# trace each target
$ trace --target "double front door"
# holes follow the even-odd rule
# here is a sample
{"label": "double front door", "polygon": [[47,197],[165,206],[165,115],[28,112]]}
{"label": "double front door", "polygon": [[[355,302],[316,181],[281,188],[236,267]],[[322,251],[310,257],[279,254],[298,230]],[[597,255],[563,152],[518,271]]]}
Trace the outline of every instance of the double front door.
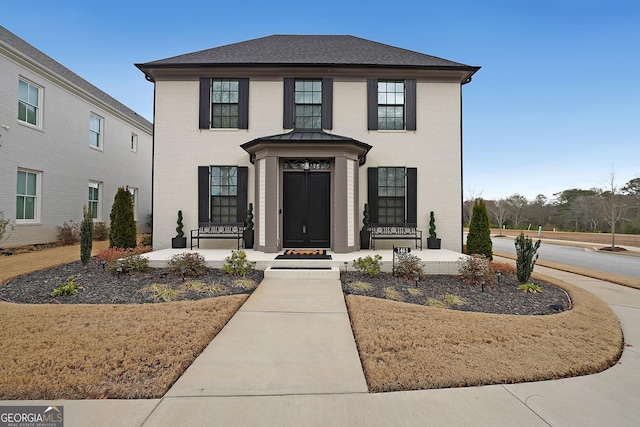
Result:
{"label": "double front door", "polygon": [[298,171],[296,172],[284,172],[283,187],[283,247],[288,248],[330,248],[330,172],[307,172]]}

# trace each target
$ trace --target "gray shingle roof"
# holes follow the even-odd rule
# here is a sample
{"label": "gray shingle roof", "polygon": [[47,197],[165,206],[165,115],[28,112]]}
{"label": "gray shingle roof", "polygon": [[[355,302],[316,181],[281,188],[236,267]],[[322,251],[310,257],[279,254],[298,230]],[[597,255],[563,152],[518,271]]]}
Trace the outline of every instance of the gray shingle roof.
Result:
{"label": "gray shingle roof", "polygon": [[27,58],[54,74],[67,81],[95,97],[105,104],[116,110],[137,123],[141,126],[151,131],[152,125],[149,121],[87,81],[34,47],[5,28],[0,25],[0,44],[22,56]]}
{"label": "gray shingle roof", "polygon": [[462,69],[474,71],[479,68],[420,53],[348,35],[272,35],[264,37],[150,62],[143,64],[136,64],[139,68],[152,67],[179,67],[216,65],[220,66],[241,65],[314,65],[394,67]]}

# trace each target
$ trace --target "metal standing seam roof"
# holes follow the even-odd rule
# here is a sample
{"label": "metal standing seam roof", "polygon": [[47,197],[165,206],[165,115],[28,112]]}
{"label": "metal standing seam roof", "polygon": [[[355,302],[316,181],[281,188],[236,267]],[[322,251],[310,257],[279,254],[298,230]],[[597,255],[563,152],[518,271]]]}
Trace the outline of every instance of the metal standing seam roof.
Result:
{"label": "metal standing seam roof", "polygon": [[53,59],[25,41],[9,31],[0,25],[0,43],[21,56],[25,57],[36,63],[47,70],[81,89],[140,125],[142,127],[152,131],[152,123],[126,106]]}
{"label": "metal standing seam roof", "polygon": [[218,47],[136,65],[140,69],[157,67],[220,66],[261,66],[285,65],[354,66],[397,67],[448,69],[456,69],[474,72],[481,68],[467,65],[433,56],[349,35],[272,35],[264,37]]}

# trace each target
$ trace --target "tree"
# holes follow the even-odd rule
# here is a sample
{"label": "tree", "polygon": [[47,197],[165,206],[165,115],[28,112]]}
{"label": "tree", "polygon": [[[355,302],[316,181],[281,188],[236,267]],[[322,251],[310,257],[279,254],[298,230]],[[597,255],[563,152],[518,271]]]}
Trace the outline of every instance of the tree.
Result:
{"label": "tree", "polygon": [[467,254],[471,255],[476,254],[483,255],[492,261],[492,245],[490,233],[490,224],[487,209],[484,200],[480,198],[474,202],[467,240]]}
{"label": "tree", "polygon": [[534,244],[531,239],[522,232],[515,240],[516,254],[517,255],[516,262],[516,269],[518,281],[522,284],[528,283],[538,257],[537,252],[541,244],[541,240],[539,240]]}
{"label": "tree", "polygon": [[508,212],[514,220],[514,226],[516,229],[520,228],[521,222],[523,221],[524,217],[525,210],[528,204],[528,200],[523,196],[517,193],[510,196],[505,200]]}
{"label": "tree", "polygon": [[611,231],[611,248],[615,248],[615,240],[616,226],[625,216],[628,208],[625,202],[625,199],[620,190],[615,183],[615,173],[613,170],[610,174],[600,198],[602,204],[605,221],[609,224]]}
{"label": "tree", "polygon": [[112,207],[110,216],[111,226],[109,233],[110,247],[125,248],[136,248],[136,237],[137,231],[133,211],[133,203],[131,193],[125,187],[120,187],[117,192]]}
{"label": "tree", "polygon": [[470,224],[472,214],[472,210],[476,199],[480,198],[482,194],[482,191],[477,191],[470,186],[465,193],[465,200],[463,203],[463,225],[467,225]]}
{"label": "tree", "polygon": [[505,199],[499,199],[494,202],[491,206],[490,210],[493,217],[500,230],[502,230],[504,225],[506,222],[508,213],[507,212],[507,205]]}
{"label": "tree", "polygon": [[83,207],[83,220],[80,225],[80,258],[83,265],[86,266],[89,261],[91,256],[92,246],[94,231],[93,219],[85,204]]}

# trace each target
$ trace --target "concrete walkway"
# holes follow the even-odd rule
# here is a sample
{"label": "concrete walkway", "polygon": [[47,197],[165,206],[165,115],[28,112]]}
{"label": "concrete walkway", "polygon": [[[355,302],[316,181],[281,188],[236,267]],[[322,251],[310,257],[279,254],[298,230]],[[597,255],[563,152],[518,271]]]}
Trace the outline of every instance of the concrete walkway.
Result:
{"label": "concrete walkway", "polygon": [[[162,399],[125,401],[119,400],[95,401],[23,402],[30,405],[64,405],[65,426],[193,426],[216,425],[243,426],[405,426],[432,425],[483,426],[640,426],[640,291],[568,273],[537,267],[535,271],[555,277],[593,292],[608,303],[620,320],[627,345],[618,364],[602,373],[576,378],[520,384],[373,394],[367,393],[338,280],[310,280],[266,279],[235,316]],[[0,405],[16,405],[22,402],[2,401]]]}

